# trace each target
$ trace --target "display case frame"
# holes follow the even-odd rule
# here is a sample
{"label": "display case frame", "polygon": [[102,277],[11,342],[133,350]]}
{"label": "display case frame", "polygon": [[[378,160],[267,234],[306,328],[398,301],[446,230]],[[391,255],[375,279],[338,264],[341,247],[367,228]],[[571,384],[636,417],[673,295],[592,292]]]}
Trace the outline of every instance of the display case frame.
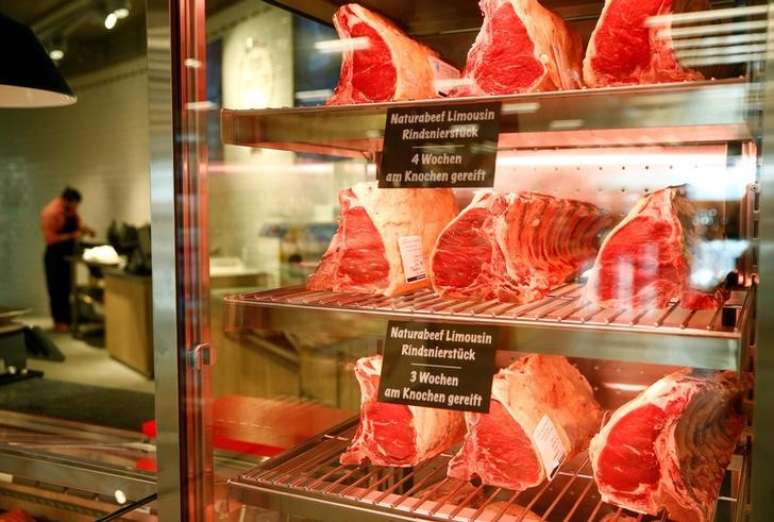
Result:
{"label": "display case frame", "polygon": [[[211,358],[206,314],[207,284],[206,225],[207,221],[206,148],[201,140],[201,123],[188,109],[190,103],[206,101],[200,88],[204,66],[204,0],[148,0],[148,35],[151,76],[160,82],[151,84],[151,104],[160,103],[164,107],[165,121],[152,123],[152,164],[151,187],[154,260],[154,336],[156,355],[159,474],[159,516],[164,520],[211,520],[213,516],[212,454],[208,436],[209,403],[208,386]],[[751,85],[728,82],[728,86],[744,85],[745,103],[762,109],[763,128],[737,125],[725,128],[725,133],[708,135],[707,141],[734,139],[761,141],[763,162],[758,177],[760,192],[760,230],[754,240],[759,251],[757,262],[760,278],[756,302],[746,309],[750,319],[741,330],[747,333],[738,342],[754,355],[756,376],[755,409],[763,413],[774,410],[774,395],[767,393],[767,386],[774,381],[774,354],[768,349],[774,341],[774,265],[774,72],[770,58],[766,59],[767,78]],[[774,517],[774,437],[774,418],[755,414],[752,429],[751,521],[764,522]],[[268,144],[287,150],[286,124],[295,122],[296,112],[292,110],[225,113],[226,142],[264,146]],[[338,4],[323,0],[271,1],[270,3],[325,21]],[[374,121],[383,116],[383,107],[320,109],[323,118],[337,112],[366,115]],[[342,149],[323,144],[322,148],[305,149],[293,144],[294,150],[349,156]],[[372,141],[353,153],[371,159],[380,146]],[[693,112],[712,119],[713,109],[699,103]],[[577,11],[580,18],[596,9],[584,3]],[[748,369],[749,358],[737,358],[736,369]],[[444,37],[436,28],[425,28],[427,36]],[[276,127],[256,132],[256,122]],[[616,93],[610,92],[604,103],[616,103]],[[768,15],[769,35],[774,21],[771,11]],[[690,86],[679,86],[676,90],[692,92]],[[559,134],[557,139],[566,141],[568,134]],[[581,132],[569,138],[585,139]],[[540,99],[554,104],[551,97]],[[270,136],[276,130],[281,138]],[[644,336],[661,334],[646,332]]]}

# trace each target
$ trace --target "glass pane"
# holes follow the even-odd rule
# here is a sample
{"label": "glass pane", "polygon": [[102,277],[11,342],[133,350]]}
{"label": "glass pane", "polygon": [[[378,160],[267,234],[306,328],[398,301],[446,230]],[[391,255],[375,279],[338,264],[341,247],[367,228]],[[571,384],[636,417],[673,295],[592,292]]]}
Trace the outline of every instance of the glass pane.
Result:
{"label": "glass pane", "polygon": [[[154,391],[151,310],[148,68],[145,40],[146,12],[141,2],[16,2],[3,2],[0,30],[8,50],[0,90],[0,235],[3,245],[0,251],[0,429],[0,519],[72,520],[76,517],[99,518],[155,493]],[[53,80],[60,76],[77,98],[62,106],[36,106],[43,89],[66,89]],[[22,104],[14,94],[19,85],[40,90],[25,89]],[[44,105],[61,100],[58,94],[43,99]],[[142,516],[150,516],[155,509],[145,505]],[[20,510],[27,514],[5,515]]]}
{"label": "glass pane", "polygon": [[215,512],[223,518],[338,520],[358,519],[471,520],[739,520],[748,503],[751,409],[744,404],[753,387],[755,310],[759,271],[759,199],[763,146],[759,112],[767,6],[666,8],[610,0],[603,7],[575,2],[461,2],[206,2],[206,44],[206,100],[186,109],[206,112],[207,131],[207,229],[212,369],[212,436],[215,470]]}

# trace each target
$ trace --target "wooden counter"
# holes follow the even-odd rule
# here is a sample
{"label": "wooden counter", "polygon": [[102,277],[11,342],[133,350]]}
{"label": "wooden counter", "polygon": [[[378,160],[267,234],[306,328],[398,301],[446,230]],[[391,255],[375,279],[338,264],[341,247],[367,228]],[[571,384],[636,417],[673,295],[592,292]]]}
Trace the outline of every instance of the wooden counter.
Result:
{"label": "wooden counter", "polygon": [[123,271],[105,271],[105,336],[107,349],[112,357],[145,375],[152,378],[153,372],[152,289],[151,277],[131,275]]}

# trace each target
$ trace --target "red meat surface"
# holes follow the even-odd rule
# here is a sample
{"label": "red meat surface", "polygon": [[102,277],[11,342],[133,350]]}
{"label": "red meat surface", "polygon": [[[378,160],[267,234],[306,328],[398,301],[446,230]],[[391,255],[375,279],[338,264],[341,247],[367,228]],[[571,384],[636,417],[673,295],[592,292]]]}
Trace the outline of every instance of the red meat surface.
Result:
{"label": "red meat surface", "polygon": [[648,19],[657,15],[669,15],[673,11],[673,0],[606,0],[605,5],[589,42],[583,66],[583,74],[585,85],[592,87],[625,84],[636,84],[681,81],[703,79],[699,72],[683,68],[678,62],[673,51],[669,23],[650,26],[646,24]]}
{"label": "red meat surface", "polygon": [[25,511],[21,509],[17,509],[0,514],[0,522],[35,522],[35,520],[30,514]]}
{"label": "red meat surface", "polygon": [[443,90],[439,81],[458,78],[460,74],[458,70],[442,60],[436,52],[412,39],[389,20],[357,4],[345,4],[338,9],[334,16],[333,21],[340,38],[349,44],[344,44],[339,82],[328,104],[344,104],[434,98]]}
{"label": "red meat surface", "polygon": [[359,359],[356,364],[355,373],[361,392],[361,407],[358,429],[347,451],[340,456],[341,464],[359,464],[367,462],[373,465],[404,467],[413,466],[444,451],[461,440],[464,432],[463,413],[446,410],[385,403],[377,401],[382,362],[381,356],[377,355]]}
{"label": "red meat surface", "polygon": [[681,306],[691,309],[716,308],[727,295],[723,292],[706,292],[691,288],[689,283],[691,270],[689,262],[691,245],[695,239],[692,221],[694,212],[681,187],[670,187],[644,196],[620,223],[608,234],[601,246],[584,293],[588,300],[602,306],[638,309],[643,308],[666,308],[673,299],[681,299]]}
{"label": "red meat surface", "polygon": [[744,426],[741,404],[742,397],[750,384],[747,379],[733,372],[694,372],[682,369],[659,380],[613,414],[609,422],[591,442],[590,454],[595,480],[604,501],[641,513],[656,515],[662,509],[667,509],[670,519],[682,522],[704,522],[712,520],[712,514],[725,469],[728,465]]}
{"label": "red meat surface", "polygon": [[535,431],[546,416],[555,427],[566,460],[586,449],[589,441],[601,423],[602,411],[594,399],[591,387],[579,371],[562,356],[529,355],[521,358],[493,378],[492,395],[489,414],[465,413],[467,432],[462,448],[450,461],[448,471],[450,477],[481,482],[485,484],[516,490],[520,490],[540,484],[555,470],[547,468],[539,452]]}
{"label": "red meat surface", "polygon": [[491,94],[498,95],[525,92],[576,88],[580,86],[582,47],[580,39],[559,16],[542,6],[535,0],[481,0],[480,5],[484,18],[483,25],[468,55],[464,76],[469,84],[454,90],[451,94],[457,96]]}
{"label": "red meat surface", "polygon": [[399,238],[403,236],[417,236],[421,238],[423,259],[427,262],[430,252],[442,228],[455,216],[457,209],[451,189],[378,189],[375,183],[362,183],[340,192],[339,197],[341,212],[339,227],[322,259],[318,268],[308,279],[307,288],[314,290],[354,291],[373,294],[395,295],[429,285],[427,279],[408,282],[405,277],[399,247]]}
{"label": "red meat surface", "polygon": [[470,205],[440,233],[431,258],[431,275],[434,288],[441,296],[477,300],[498,299],[504,301],[521,303],[541,298],[552,288],[562,283],[575,274],[585,262],[589,262],[595,254],[598,234],[610,224],[610,218],[598,208],[585,202],[559,199],[535,193],[501,194],[490,191],[477,192]]}

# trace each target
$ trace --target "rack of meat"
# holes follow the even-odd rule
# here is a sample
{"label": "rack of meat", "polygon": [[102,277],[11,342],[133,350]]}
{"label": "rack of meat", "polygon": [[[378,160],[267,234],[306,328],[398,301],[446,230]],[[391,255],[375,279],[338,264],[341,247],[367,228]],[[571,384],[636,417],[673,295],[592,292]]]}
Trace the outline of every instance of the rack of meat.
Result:
{"label": "rack of meat", "polygon": [[[688,522],[709,520],[719,501],[725,510],[739,511],[737,496],[744,492],[748,442],[740,433],[739,399],[748,385],[730,372],[690,373],[683,369],[658,380],[612,414],[600,432],[603,414],[585,377],[564,357],[531,355],[519,357],[495,378],[491,411],[468,419],[468,433],[463,444],[443,444],[445,450],[425,454],[408,467],[402,459],[405,448],[399,444],[381,449],[400,453],[397,465],[379,465],[366,459],[351,459],[352,448],[360,446],[365,430],[374,430],[374,419],[361,418],[343,424],[229,482],[234,496],[243,502],[257,501],[268,508],[281,506],[291,513],[311,513],[324,520],[341,520],[354,506],[363,520],[494,521],[665,521]],[[537,454],[535,437],[549,417],[566,453],[546,469]],[[652,469],[661,470],[661,482],[647,490],[656,501],[651,505],[628,501],[620,477],[639,478]],[[644,451],[644,455],[656,455],[656,465],[620,452],[635,451],[628,446],[617,447],[622,432],[643,434],[634,440],[659,441],[669,432],[666,453]],[[378,424],[398,428],[412,416],[404,411],[382,410]],[[675,465],[689,487],[670,490],[666,479]],[[359,361],[357,373],[367,367],[372,376],[378,356]],[[701,437],[703,447],[687,445],[682,434]],[[373,395],[363,396],[363,407],[373,406]],[[592,373],[595,389],[606,386]],[[682,496],[667,497],[667,491],[680,491]],[[649,413],[663,411],[666,420]],[[588,452],[587,448],[592,435],[598,432]],[[422,429],[435,429],[432,420]],[[556,385],[564,386],[563,391],[553,392]]]}
{"label": "rack of meat", "polygon": [[[447,94],[452,97],[505,94],[629,84],[650,84],[704,79],[702,74],[681,65],[673,49],[670,16],[675,4],[663,1],[636,3],[625,0],[607,0],[584,52],[582,37],[558,15],[535,0],[479,0],[483,19],[482,26],[468,54],[462,77],[456,68],[442,60],[438,53],[408,36],[389,20],[357,4],[344,4],[334,15],[334,24],[345,45],[339,83],[328,104],[428,99]],[[708,9],[707,4],[693,3],[691,10]],[[652,22],[657,15],[659,23]]]}

